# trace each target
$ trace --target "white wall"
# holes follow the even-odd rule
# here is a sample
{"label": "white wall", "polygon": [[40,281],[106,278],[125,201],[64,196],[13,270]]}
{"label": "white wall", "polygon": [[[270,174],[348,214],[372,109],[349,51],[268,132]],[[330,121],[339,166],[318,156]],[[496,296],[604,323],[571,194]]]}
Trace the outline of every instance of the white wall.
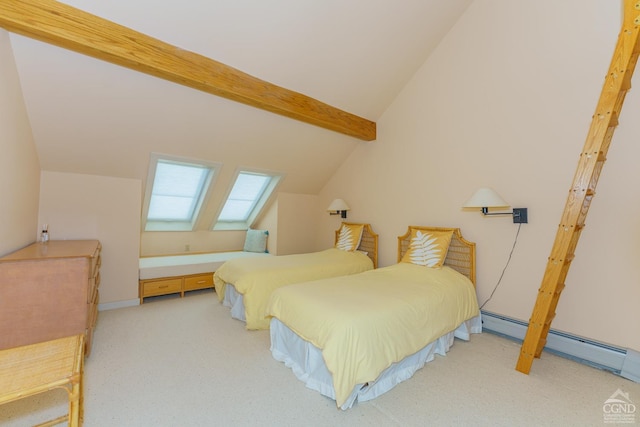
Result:
{"label": "white wall", "polygon": [[278,243],[277,250],[279,255],[294,254],[299,253],[312,252],[314,249],[317,231],[316,226],[320,216],[326,214],[325,210],[318,206],[318,197],[314,195],[306,195],[286,193],[280,193],[278,196]]}
{"label": "white wall", "polygon": [[[463,203],[480,186],[492,186],[514,207],[528,207],[530,223],[522,225],[513,257],[492,300],[484,309],[528,322],[533,307],[569,189],[614,48],[620,25],[620,3],[603,0],[543,0],[535,2],[504,0],[476,0],[378,122],[378,140],[360,144],[319,195],[323,204],[340,195],[351,207],[350,220],[369,222],[380,236],[380,266],[390,265],[396,261],[396,237],[404,233],[408,225],[460,226],[465,237],[477,243],[477,292],[481,303],[489,298],[507,261],[518,227],[507,217],[487,217],[460,209]],[[636,270],[640,253],[640,194],[635,186],[640,180],[640,169],[634,164],[640,153],[637,136],[640,131],[640,93],[630,91],[586,223],[552,328],[627,348],[640,349],[640,288]],[[319,246],[329,241],[334,225],[329,218],[321,218]]]}
{"label": "white wall", "polygon": [[0,213],[0,257],[34,242],[36,238],[40,169],[39,162],[24,102],[8,33],[0,28],[0,198],[1,202]]}
{"label": "white wall", "polygon": [[50,239],[99,239],[102,245],[102,257],[100,295],[100,304],[138,299],[138,268],[141,197],[141,184],[140,180],[55,172],[42,171],[41,182],[39,224],[48,223]]}
{"label": "white wall", "polygon": [[230,230],[220,231],[197,230],[190,232],[151,232],[139,231],[141,244],[141,256],[155,256],[205,252],[219,252],[241,250],[244,244],[246,234],[245,231]]}

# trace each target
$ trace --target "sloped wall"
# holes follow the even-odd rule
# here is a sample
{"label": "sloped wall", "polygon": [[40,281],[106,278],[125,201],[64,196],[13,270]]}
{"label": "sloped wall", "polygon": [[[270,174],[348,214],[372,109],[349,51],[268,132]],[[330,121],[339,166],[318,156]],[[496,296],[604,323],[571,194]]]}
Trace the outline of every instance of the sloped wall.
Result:
{"label": "sloped wall", "polygon": [[24,102],[8,33],[0,28],[0,206],[0,257],[36,241],[38,227],[37,223],[40,167]]}
{"label": "sloped wall", "polygon": [[[410,225],[458,226],[467,238],[477,243],[478,301],[485,302],[498,283],[517,234],[517,243],[510,262],[494,295],[483,309],[527,322],[530,316],[575,169],[613,52],[620,25],[620,3],[597,0],[517,2],[506,0],[475,0],[378,122],[378,140],[360,145],[322,191],[319,198],[327,203],[339,193],[350,205],[354,219],[369,222],[380,235],[380,265],[395,263],[396,239]],[[635,164],[640,152],[637,136],[640,130],[640,94],[631,89],[589,214],[552,328],[622,347],[640,349],[640,312],[636,309],[640,296],[636,267],[640,258],[640,196],[635,184],[640,182],[640,170]],[[487,217],[460,208],[466,200],[480,186],[491,186],[514,207],[528,207],[530,221],[519,229],[508,217]],[[329,218],[323,219],[318,245],[325,244],[332,225]]]}

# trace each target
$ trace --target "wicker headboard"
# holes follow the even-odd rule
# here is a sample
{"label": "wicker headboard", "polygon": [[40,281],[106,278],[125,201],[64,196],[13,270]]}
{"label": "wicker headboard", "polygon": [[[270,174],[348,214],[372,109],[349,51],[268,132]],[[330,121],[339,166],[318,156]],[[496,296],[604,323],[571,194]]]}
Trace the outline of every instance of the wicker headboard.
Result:
{"label": "wicker headboard", "polygon": [[452,239],[443,265],[448,266],[468,277],[475,286],[475,243],[466,240],[462,236],[459,228],[428,227],[418,226],[409,226],[405,235],[398,237],[398,261],[399,263],[410,246],[411,233],[412,229],[417,229],[423,231],[453,231]]}
{"label": "wicker headboard", "polygon": [[[372,260],[375,269],[377,268],[378,252],[378,235],[372,231],[370,224],[351,223],[343,222],[344,224],[351,225],[364,225],[363,232],[360,244],[357,249],[358,250],[366,252],[368,257]],[[335,242],[337,243],[339,236],[340,229],[335,231]]]}

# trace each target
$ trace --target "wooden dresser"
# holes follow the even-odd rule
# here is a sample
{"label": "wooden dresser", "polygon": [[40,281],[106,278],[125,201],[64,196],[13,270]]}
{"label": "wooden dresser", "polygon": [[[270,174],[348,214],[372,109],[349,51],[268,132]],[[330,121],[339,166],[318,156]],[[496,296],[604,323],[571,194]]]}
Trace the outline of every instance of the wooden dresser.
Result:
{"label": "wooden dresser", "polygon": [[99,270],[101,262],[101,243],[97,240],[53,240],[46,243],[35,243],[4,257],[0,258],[0,350],[79,334],[85,334],[85,355],[90,355],[93,331],[96,323],[100,280]]}

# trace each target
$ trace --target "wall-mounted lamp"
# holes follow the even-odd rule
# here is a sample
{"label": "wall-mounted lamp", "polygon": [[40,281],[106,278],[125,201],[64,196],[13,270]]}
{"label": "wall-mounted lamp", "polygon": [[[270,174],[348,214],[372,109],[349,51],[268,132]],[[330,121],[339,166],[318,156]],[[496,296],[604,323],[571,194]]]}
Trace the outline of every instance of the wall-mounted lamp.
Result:
{"label": "wall-mounted lamp", "polygon": [[329,211],[330,215],[341,215],[342,218],[347,218],[347,211],[350,210],[349,206],[341,199],[335,199],[329,206],[326,211]]}
{"label": "wall-mounted lamp", "polygon": [[470,199],[465,202],[462,208],[481,208],[481,212],[485,215],[512,215],[514,223],[528,223],[528,219],[527,208],[513,208],[511,212],[489,212],[489,208],[508,208],[511,206],[505,201],[492,188],[480,188],[472,195]]}

